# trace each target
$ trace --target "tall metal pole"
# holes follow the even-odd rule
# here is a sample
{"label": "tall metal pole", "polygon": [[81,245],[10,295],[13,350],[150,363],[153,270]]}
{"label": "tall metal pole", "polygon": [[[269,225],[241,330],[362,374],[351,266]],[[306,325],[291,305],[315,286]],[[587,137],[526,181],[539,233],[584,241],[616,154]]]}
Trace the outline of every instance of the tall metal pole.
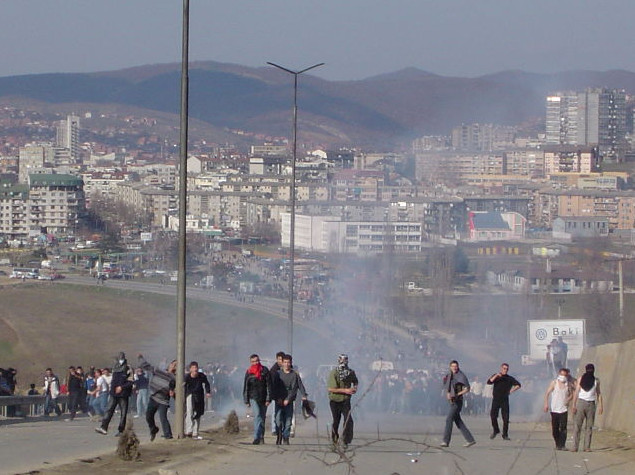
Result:
{"label": "tall metal pole", "polygon": [[298,76],[310,70],[318,67],[324,65],[324,63],[319,63],[299,71],[294,71],[279,65],[271,62],[266,63],[294,76],[293,116],[292,156],[292,162],[291,166],[292,172],[291,176],[290,197],[290,235],[289,244],[290,244],[289,269],[288,325],[287,346],[289,354],[293,354],[293,339],[294,329],[293,324],[294,281],[295,253],[295,224],[296,180],[297,140],[297,102]]}
{"label": "tall metal pole", "polygon": [[623,275],[623,262],[621,258],[618,262],[618,268],[619,290],[619,323],[621,329],[624,325],[624,298]]}
{"label": "tall metal pole", "polygon": [[189,0],[183,0],[182,53],[181,86],[180,136],[179,201],[179,242],[178,265],[177,306],[177,363],[175,397],[175,430],[177,438],[184,438],[185,399],[184,391],[185,345],[186,313],[186,253],[187,179],[188,126],[189,58]]}

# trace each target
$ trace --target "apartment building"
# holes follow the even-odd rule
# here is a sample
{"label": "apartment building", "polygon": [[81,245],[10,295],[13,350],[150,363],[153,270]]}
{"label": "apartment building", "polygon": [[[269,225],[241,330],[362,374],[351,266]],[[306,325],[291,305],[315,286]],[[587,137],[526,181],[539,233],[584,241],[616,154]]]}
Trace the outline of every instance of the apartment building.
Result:
{"label": "apartment building", "polygon": [[545,175],[549,176],[556,173],[590,173],[597,170],[599,163],[599,158],[596,148],[572,145],[544,146],[544,165]]}
{"label": "apartment building", "polygon": [[[296,215],[295,244],[297,248],[311,251],[337,253],[351,253],[361,255],[370,255],[383,252],[406,253],[416,253],[421,251],[422,232],[421,224],[415,223],[380,221],[341,221],[329,216],[312,216]],[[290,213],[283,213],[281,225],[282,246],[289,246],[290,236]]]}
{"label": "apartment building", "polygon": [[59,174],[30,174],[28,178],[28,184],[15,184],[3,183],[0,187],[0,233],[15,238],[22,238],[37,235],[43,232],[55,235],[64,235],[75,231],[80,218],[85,214],[85,203],[83,189],[83,183],[81,178],[71,175]]}
{"label": "apartment building", "polygon": [[334,174],[331,185],[331,198],[335,201],[380,201],[382,191],[384,184],[384,173],[380,171],[370,170],[363,170],[348,169],[341,170]]}
{"label": "apartment building", "polygon": [[599,217],[607,218],[609,230],[633,229],[635,221],[635,192],[623,191],[614,193],[594,190],[549,190],[537,192],[535,200],[536,208],[535,225],[550,227],[557,217],[586,217],[590,218]]}

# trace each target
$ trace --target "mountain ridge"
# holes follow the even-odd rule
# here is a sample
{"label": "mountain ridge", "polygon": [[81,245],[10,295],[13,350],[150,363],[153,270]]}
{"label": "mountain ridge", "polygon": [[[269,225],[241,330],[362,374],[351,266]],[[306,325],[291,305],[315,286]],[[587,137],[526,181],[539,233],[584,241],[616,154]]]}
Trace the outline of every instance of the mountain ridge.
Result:
{"label": "mountain ridge", "polygon": [[[443,76],[412,67],[355,81],[330,81],[308,74],[300,76],[298,95],[299,140],[310,140],[328,146],[362,146],[392,148],[421,135],[449,134],[456,125],[475,122],[514,125],[544,118],[544,99],[547,94],[563,90],[579,90],[589,87],[608,87],[635,91],[635,73],[620,69],[605,71],[565,71],[552,74],[532,73],[519,70],[508,70],[471,78]],[[253,67],[210,61],[190,62],[190,116],[220,128],[239,129],[269,136],[290,136],[292,96],[292,76],[270,67]],[[55,73],[0,77],[0,97],[23,97],[51,103],[121,104],[179,114],[180,63],[160,63],[116,70],[87,73]]]}

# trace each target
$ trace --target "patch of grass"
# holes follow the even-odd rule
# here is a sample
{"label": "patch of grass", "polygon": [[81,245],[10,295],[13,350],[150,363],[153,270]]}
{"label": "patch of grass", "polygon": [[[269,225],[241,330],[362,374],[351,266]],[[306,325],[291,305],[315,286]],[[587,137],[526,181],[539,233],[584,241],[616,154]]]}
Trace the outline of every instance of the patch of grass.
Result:
{"label": "patch of grass", "polygon": [[[100,367],[111,366],[115,355],[120,351],[125,351],[131,364],[136,364],[136,354],[141,353],[154,363],[174,358],[176,351],[176,296],[125,290],[104,286],[88,286],[60,283],[53,285],[21,285],[3,289],[0,315],[15,331],[17,338],[11,347],[11,353],[0,352],[2,366],[12,366],[18,369],[20,376],[19,382],[41,382],[43,370],[50,365],[61,378],[69,365],[95,366]],[[247,367],[249,354],[256,352],[267,358],[286,347],[287,329],[286,319],[253,309],[201,300],[187,299],[186,360],[198,360],[202,364],[216,362]],[[298,341],[310,341],[320,348],[335,354],[327,338],[297,324],[296,331]]]}
{"label": "patch of grass", "polygon": [[13,346],[10,342],[2,341],[0,339],[0,361],[3,361],[10,358],[13,354]]}

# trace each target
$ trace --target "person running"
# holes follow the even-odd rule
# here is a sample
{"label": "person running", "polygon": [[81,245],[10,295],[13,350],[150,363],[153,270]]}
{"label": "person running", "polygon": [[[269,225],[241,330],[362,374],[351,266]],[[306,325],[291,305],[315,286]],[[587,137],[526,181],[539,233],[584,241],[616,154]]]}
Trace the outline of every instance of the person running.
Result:
{"label": "person running", "polygon": [[252,408],[254,417],[254,438],[252,444],[257,445],[264,443],[266,413],[272,399],[272,389],[271,376],[269,370],[261,364],[259,356],[253,353],[250,357],[250,365],[245,374],[243,388],[243,398],[244,402],[247,406]]}
{"label": "person running", "polygon": [[149,385],[150,396],[146,413],[146,421],[150,430],[150,441],[154,441],[155,437],[159,430],[155,422],[155,415],[158,411],[164,439],[173,439],[170,423],[167,416],[171,397],[174,397],[174,392],[176,384],[175,374],[176,374],[177,363],[175,359],[169,364],[166,371],[154,367],[144,359],[143,355],[138,354],[138,366],[151,374]]}
{"label": "person running", "polygon": [[127,362],[125,353],[120,352],[112,370],[112,378],[110,386],[110,397],[108,408],[103,418],[100,426],[94,430],[103,435],[107,434],[109,424],[118,406],[120,412],[120,419],[116,436],[120,436],[125,429],[127,419],[129,403],[129,398],[131,394],[133,385],[131,369]]}
{"label": "person running", "polygon": [[574,395],[568,380],[566,368],[561,368],[556,379],[552,380],[544,396],[544,411],[551,414],[552,435],[554,439],[557,450],[566,450],[565,446],[567,437],[568,406]]}
{"label": "person running", "polygon": [[463,447],[470,447],[476,443],[473,436],[463,421],[460,414],[463,406],[463,396],[469,392],[470,388],[468,380],[464,373],[460,370],[458,361],[452,360],[449,366],[450,371],[446,375],[443,380],[443,392],[449,404],[449,410],[447,415],[443,439],[440,447],[448,447],[451,439],[453,422],[458,427],[466,441]]}
{"label": "person running", "polygon": [[189,366],[189,372],[185,377],[185,393],[186,405],[185,428],[185,436],[200,440],[203,438],[199,435],[200,419],[205,411],[205,399],[211,397],[211,387],[208,379],[206,375],[199,371],[199,366],[196,361],[192,361]]}
{"label": "person running", "polygon": [[300,383],[299,384],[300,377],[291,367],[291,355],[285,355],[282,360],[282,368],[273,377],[272,387],[273,389],[273,397],[275,400],[275,413],[277,433],[276,445],[283,443],[288,446],[294,408],[294,402],[298,394]]}
{"label": "person running", "polygon": [[58,417],[62,414],[61,410],[57,403],[57,399],[60,393],[60,385],[59,378],[53,373],[52,368],[48,368],[45,370],[44,383],[44,387],[43,391],[45,395],[44,412],[44,416],[48,416],[53,409]]}
{"label": "person running", "polygon": [[490,414],[493,431],[490,436],[490,439],[494,439],[500,432],[498,421],[498,415],[500,410],[502,416],[503,424],[502,438],[505,440],[510,440],[508,433],[509,427],[509,395],[521,388],[521,385],[515,378],[508,374],[509,365],[503,362],[498,373],[494,374],[488,379],[487,384],[493,385],[493,396]]}
{"label": "person running", "polygon": [[573,399],[572,412],[574,416],[574,431],[573,452],[577,452],[579,448],[580,438],[583,422],[585,425],[585,433],[583,450],[586,452],[591,452],[592,428],[595,420],[596,408],[599,415],[603,414],[603,401],[600,386],[600,380],[595,377],[595,366],[590,363],[585,366],[585,373],[578,378]]}
{"label": "person running", "polygon": [[348,356],[345,354],[339,354],[337,362],[339,365],[330,372],[327,380],[327,388],[329,399],[329,404],[333,420],[332,422],[331,435],[333,446],[336,447],[340,438],[339,431],[340,420],[342,422],[342,437],[343,448],[346,449],[353,439],[354,431],[354,422],[351,415],[351,398],[357,391],[359,381],[355,372],[348,367]]}

